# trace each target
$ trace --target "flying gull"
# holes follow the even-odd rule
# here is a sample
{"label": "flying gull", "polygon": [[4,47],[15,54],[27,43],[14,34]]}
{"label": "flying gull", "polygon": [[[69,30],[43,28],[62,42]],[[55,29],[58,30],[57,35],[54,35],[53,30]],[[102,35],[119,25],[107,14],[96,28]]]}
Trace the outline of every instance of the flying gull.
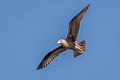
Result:
{"label": "flying gull", "polygon": [[79,30],[79,26],[81,22],[81,21],[83,18],[83,17],[85,14],[90,5],[89,3],[85,8],[81,11],[70,21],[69,25],[69,29],[68,34],[65,40],[64,39],[60,39],[57,43],[62,45],[53,50],[48,53],[43,59],[39,65],[38,64],[37,70],[41,69],[45,67],[49,64],[58,56],[63,52],[67,50],[73,50],[74,58],[80,55],[85,51],[86,47],[86,41],[84,40],[80,42],[77,42],[77,38]]}

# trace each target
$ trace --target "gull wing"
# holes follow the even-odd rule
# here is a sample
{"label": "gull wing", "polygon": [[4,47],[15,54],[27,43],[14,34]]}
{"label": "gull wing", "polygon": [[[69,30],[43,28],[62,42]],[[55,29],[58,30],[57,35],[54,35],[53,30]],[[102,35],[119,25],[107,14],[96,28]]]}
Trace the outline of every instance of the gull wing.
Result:
{"label": "gull wing", "polygon": [[60,46],[50,52],[46,55],[38,66],[37,69],[38,70],[45,67],[53,61],[55,57],[56,58],[58,56],[60,56],[58,55],[67,50],[67,49],[62,46]]}
{"label": "gull wing", "polygon": [[83,18],[83,17],[85,14],[90,5],[91,4],[88,5],[81,11],[70,21],[69,25],[69,29],[68,34],[66,40],[68,41],[72,41],[70,42],[75,41],[77,40],[77,38],[79,30],[79,26],[81,22],[81,21]]}

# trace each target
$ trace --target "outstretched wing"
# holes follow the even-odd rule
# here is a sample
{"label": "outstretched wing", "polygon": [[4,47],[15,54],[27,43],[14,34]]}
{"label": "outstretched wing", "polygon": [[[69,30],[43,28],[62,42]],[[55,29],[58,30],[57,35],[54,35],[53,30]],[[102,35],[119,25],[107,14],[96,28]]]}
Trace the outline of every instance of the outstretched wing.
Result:
{"label": "outstretched wing", "polygon": [[38,66],[37,69],[38,70],[45,67],[53,61],[54,59],[55,58],[61,53],[67,50],[67,49],[62,46],[58,47],[52,51],[50,52],[46,55]]}
{"label": "outstretched wing", "polygon": [[76,41],[77,39],[78,34],[79,30],[79,27],[80,23],[83,18],[83,17],[85,14],[90,5],[91,4],[88,5],[81,11],[70,21],[69,25],[69,29],[68,34],[66,40],[69,41]]}

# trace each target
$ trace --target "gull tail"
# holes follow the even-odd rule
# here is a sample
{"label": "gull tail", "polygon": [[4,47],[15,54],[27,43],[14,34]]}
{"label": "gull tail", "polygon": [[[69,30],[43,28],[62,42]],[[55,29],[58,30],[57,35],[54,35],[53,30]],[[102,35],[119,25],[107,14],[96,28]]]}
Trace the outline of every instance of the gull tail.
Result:
{"label": "gull tail", "polygon": [[84,52],[86,49],[86,41],[84,40],[79,43],[79,44],[82,48]]}
{"label": "gull tail", "polygon": [[86,41],[84,40],[80,42],[79,45],[81,46],[82,52],[73,51],[74,55],[74,59],[75,58],[83,53],[86,49]]}

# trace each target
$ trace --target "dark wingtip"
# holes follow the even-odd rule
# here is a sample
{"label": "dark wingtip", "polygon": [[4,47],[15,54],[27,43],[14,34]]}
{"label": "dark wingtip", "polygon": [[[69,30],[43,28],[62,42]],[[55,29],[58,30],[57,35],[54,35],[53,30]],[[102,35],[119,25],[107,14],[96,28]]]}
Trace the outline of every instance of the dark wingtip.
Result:
{"label": "dark wingtip", "polygon": [[90,2],[85,8],[86,9],[88,9],[91,4]]}
{"label": "dark wingtip", "polygon": [[43,64],[41,62],[36,69],[37,70],[39,70],[45,68],[47,66],[43,66]]}
{"label": "dark wingtip", "polygon": [[79,14],[78,12],[78,17],[79,15],[82,16],[83,19],[83,17],[87,11],[89,7],[91,4],[89,3],[82,11],[81,10]]}
{"label": "dark wingtip", "polygon": [[38,67],[37,66],[36,71],[41,69]]}
{"label": "dark wingtip", "polygon": [[37,67],[36,71],[40,70],[38,69]]}
{"label": "dark wingtip", "polygon": [[87,6],[89,7],[91,4],[90,2]]}
{"label": "dark wingtip", "polygon": [[40,66],[42,65],[37,65],[39,66],[35,69],[38,70],[39,70],[43,68],[43,67]]}

